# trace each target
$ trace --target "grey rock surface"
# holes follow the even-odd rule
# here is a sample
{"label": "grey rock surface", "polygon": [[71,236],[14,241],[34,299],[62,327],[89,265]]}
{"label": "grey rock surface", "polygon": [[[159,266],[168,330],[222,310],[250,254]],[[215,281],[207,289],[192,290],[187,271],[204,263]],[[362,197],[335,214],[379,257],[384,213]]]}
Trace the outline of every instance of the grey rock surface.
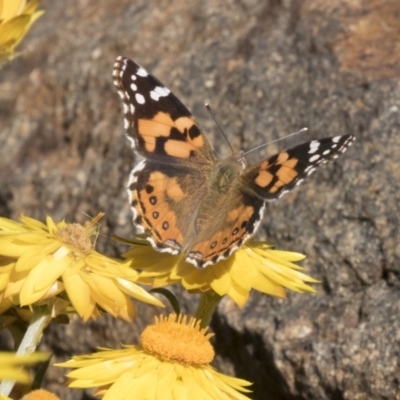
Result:
{"label": "grey rock surface", "polygon": [[[122,250],[106,237],[113,232],[127,237],[133,232],[125,188],[134,158],[123,131],[122,107],[112,84],[111,73],[114,59],[122,54],[143,65],[169,87],[189,107],[221,156],[229,156],[229,149],[203,106],[208,101],[235,150],[248,149],[307,126],[310,132],[294,139],[298,142],[346,133],[357,135],[356,143],[342,158],[318,170],[306,183],[277,202],[269,203],[258,237],[276,244],[277,248],[306,253],[307,257],[303,265],[312,276],[321,281],[316,295],[289,294],[285,300],[253,294],[242,311],[226,298],[213,319],[218,368],[254,382],[254,399],[322,400],[400,399],[400,234],[400,84],[400,2],[387,0],[325,2],[320,0],[162,1],[138,1],[98,2],[71,0],[67,3],[45,0],[40,5],[46,12],[21,46],[21,56],[0,70],[0,215],[15,218],[22,214],[42,219],[46,216],[80,223],[104,210],[100,250],[114,256]],[[102,346],[132,343],[157,310],[146,308],[132,325],[106,318],[84,326],[78,319],[66,327],[49,327],[45,346],[54,350],[58,360]],[[46,384],[64,399],[82,399],[89,395],[63,389],[62,372],[51,370]],[[189,313],[195,305],[183,293]],[[283,148],[286,143],[270,145],[269,151]],[[263,150],[256,154],[258,161],[267,155]]]}

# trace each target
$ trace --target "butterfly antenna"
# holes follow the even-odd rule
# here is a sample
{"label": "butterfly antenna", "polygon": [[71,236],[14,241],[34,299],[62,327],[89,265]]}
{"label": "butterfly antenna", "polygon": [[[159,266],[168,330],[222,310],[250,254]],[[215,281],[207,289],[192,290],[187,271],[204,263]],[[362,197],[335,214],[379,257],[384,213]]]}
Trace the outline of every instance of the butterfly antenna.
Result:
{"label": "butterfly antenna", "polygon": [[246,155],[259,149],[267,146],[271,144],[288,138],[295,135],[299,134],[303,132],[308,131],[308,129],[306,126],[298,131],[292,133],[284,137],[280,138],[274,140],[260,145],[244,153],[243,156],[247,156]]}
{"label": "butterfly antenna", "polygon": [[234,151],[231,145],[224,132],[218,123],[211,110],[211,108],[209,104],[207,103],[205,103],[205,106],[220,131],[228,144],[232,152],[233,155],[234,153]]}

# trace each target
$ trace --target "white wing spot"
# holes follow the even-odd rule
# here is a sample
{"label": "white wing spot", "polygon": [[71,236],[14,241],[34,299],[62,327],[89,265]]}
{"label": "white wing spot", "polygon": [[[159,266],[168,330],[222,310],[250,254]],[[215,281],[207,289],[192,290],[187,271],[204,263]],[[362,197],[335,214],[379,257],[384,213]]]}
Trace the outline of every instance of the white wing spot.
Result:
{"label": "white wing spot", "polygon": [[153,100],[158,101],[160,97],[164,97],[168,96],[170,92],[167,88],[158,86],[156,87],[155,87],[153,91],[150,92],[150,95]]}
{"label": "white wing spot", "polygon": [[130,106],[130,110],[131,114],[134,114],[135,110],[135,108],[131,103]]}
{"label": "white wing spot", "polygon": [[[138,234],[141,234],[145,233],[145,229],[142,225],[136,224],[134,221],[134,224],[136,228]],[[134,216],[133,221],[135,218]]]}
{"label": "white wing spot", "polygon": [[307,171],[307,175],[311,175],[315,170],[315,168],[311,168]]}
{"label": "white wing spot", "polygon": [[140,104],[144,104],[145,103],[145,99],[144,96],[139,93],[136,93],[135,96],[136,101]]}
{"label": "white wing spot", "polygon": [[154,91],[158,93],[159,95],[164,97],[169,95],[170,91],[170,90],[165,87],[162,87],[158,86],[156,87],[155,87]]}
{"label": "white wing spot", "polygon": [[311,158],[310,156],[309,162],[313,162],[319,159],[320,157],[320,155],[318,154],[313,155]]}
{"label": "white wing spot", "polygon": [[128,119],[125,118],[124,121],[124,128],[127,130],[129,127],[129,123]]}
{"label": "white wing spot", "polygon": [[320,145],[320,142],[318,141],[311,141],[310,144],[310,149],[308,153],[311,154],[315,153],[318,149]]}
{"label": "white wing spot", "polygon": [[328,149],[324,151],[323,154],[324,156],[329,154],[331,151],[332,150]]}
{"label": "white wing spot", "polygon": [[154,101],[158,101],[160,97],[160,95],[154,91],[152,91],[150,92],[150,96]]}
{"label": "white wing spot", "polygon": [[134,81],[137,79],[136,75],[132,74],[134,75],[131,75],[131,80]]}
{"label": "white wing spot", "polygon": [[335,136],[337,137],[333,137],[332,140],[333,143],[338,143],[340,141],[341,137],[342,136]]}
{"label": "white wing spot", "polygon": [[131,91],[136,91],[137,89],[137,85],[133,83],[130,85],[130,88],[133,90]]}
{"label": "white wing spot", "polygon": [[141,67],[140,66],[136,73],[138,75],[142,77],[144,77],[148,76],[148,74],[146,70]]}
{"label": "white wing spot", "polygon": [[130,143],[132,149],[135,149],[136,148],[136,144],[133,138],[129,136],[127,136],[128,139]]}

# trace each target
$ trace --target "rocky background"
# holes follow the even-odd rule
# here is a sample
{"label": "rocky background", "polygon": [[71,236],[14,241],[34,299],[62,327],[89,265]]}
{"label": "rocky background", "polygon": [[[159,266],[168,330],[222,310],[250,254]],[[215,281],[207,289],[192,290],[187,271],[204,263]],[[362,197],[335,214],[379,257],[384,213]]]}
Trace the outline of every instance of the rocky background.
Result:
{"label": "rocky background", "polygon": [[[315,295],[289,293],[285,300],[253,294],[244,309],[238,309],[228,298],[221,303],[212,324],[218,356],[214,365],[223,371],[254,382],[253,400],[323,400],[400,399],[400,136],[400,2],[396,0],[214,0],[121,0],[117,2],[80,0],[60,2],[42,0],[41,8],[46,10],[20,47],[21,56],[0,70],[0,215],[17,219],[21,213],[41,219],[50,214],[54,219],[82,222],[104,210],[100,250],[114,256],[122,250],[107,238],[113,232],[128,237],[133,232],[125,188],[134,157],[123,131],[121,103],[113,87],[111,75],[114,59],[119,55],[130,57],[147,68],[181,98],[195,116],[222,157],[230,151],[203,105],[208,100],[235,150],[248,149],[307,126],[310,132],[294,137],[297,142],[346,133],[357,135],[357,141],[342,158],[318,170],[309,181],[280,200],[268,205],[259,237],[275,244],[278,248],[306,253],[305,269],[321,282]],[[51,347],[58,361],[103,346],[132,343],[157,310],[139,305],[139,317],[131,324],[106,318],[84,325],[77,319],[67,326],[49,327],[44,348]],[[65,399],[92,399],[89,393],[65,390],[62,371],[50,369],[46,386]],[[195,305],[192,298],[182,294],[189,313]],[[292,140],[272,145],[274,149],[295,144]],[[257,154],[258,159],[265,157],[264,149]]]}

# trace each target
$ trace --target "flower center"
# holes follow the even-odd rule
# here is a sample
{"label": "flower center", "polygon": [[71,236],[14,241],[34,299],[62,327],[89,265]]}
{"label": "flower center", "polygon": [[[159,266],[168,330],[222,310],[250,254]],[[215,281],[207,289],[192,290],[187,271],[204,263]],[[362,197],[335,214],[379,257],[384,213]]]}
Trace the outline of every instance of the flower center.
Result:
{"label": "flower center", "polygon": [[188,319],[187,316],[171,314],[167,317],[162,316],[155,318],[156,324],[149,326],[142,332],[140,340],[143,347],[146,352],[160,358],[165,361],[176,362],[182,364],[199,366],[210,363],[214,356],[214,351],[209,341],[210,337],[214,335],[207,332],[208,328],[200,329],[200,321],[193,318]]}
{"label": "flower center", "polygon": [[68,224],[64,227],[59,228],[56,234],[56,238],[67,244],[71,245],[73,248],[79,252],[81,252],[85,255],[89,254],[92,249],[94,245],[91,240],[91,236],[99,234],[98,233],[97,223],[105,214],[101,212],[95,217],[90,221],[86,222],[84,226],[76,223]]}
{"label": "flower center", "polygon": [[83,226],[77,223],[73,223],[59,229],[56,234],[56,237],[63,242],[70,245],[75,249],[82,252],[85,255],[89,253],[92,247],[92,243],[91,242],[89,233],[87,229]]}

